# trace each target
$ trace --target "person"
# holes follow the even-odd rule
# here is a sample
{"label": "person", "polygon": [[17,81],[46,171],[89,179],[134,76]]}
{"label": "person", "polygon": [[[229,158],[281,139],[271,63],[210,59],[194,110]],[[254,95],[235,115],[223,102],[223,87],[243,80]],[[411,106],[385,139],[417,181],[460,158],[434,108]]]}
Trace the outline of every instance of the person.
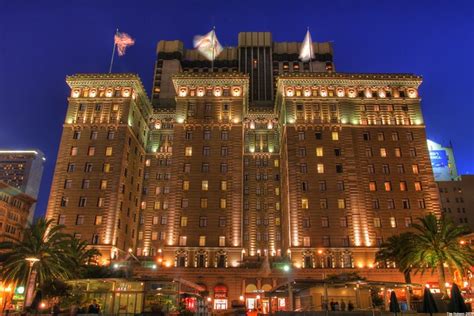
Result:
{"label": "person", "polygon": [[342,298],[341,300],[341,304],[340,305],[341,311],[345,311],[346,309],[346,304],[344,300]]}
{"label": "person", "polygon": [[335,311],[339,311],[339,302],[337,301],[335,301],[334,305],[334,309]]}
{"label": "person", "polygon": [[332,298],[330,304],[331,311],[335,311],[335,303]]}
{"label": "person", "polygon": [[100,310],[100,306],[98,305],[96,300],[94,299],[91,305],[89,305],[88,312],[90,314],[99,314]]}
{"label": "person", "polygon": [[349,300],[348,305],[348,311],[353,311],[354,310],[354,306],[352,302]]}

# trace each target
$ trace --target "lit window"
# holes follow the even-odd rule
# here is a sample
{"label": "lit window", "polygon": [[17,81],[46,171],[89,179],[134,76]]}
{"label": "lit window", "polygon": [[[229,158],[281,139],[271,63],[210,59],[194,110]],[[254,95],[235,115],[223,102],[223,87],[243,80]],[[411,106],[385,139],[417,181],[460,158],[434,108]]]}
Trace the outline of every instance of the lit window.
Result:
{"label": "lit window", "polygon": [[77,156],[78,151],[78,147],[71,147],[70,156]]}
{"label": "lit window", "polygon": [[324,164],[317,164],[317,173],[321,174],[324,173]]}
{"label": "lit window", "polygon": [[383,157],[387,157],[387,153],[386,148],[380,148],[380,156]]}
{"label": "lit window", "polygon": [[219,236],[219,246],[221,247],[225,247],[226,241],[226,240],[225,236]]}
{"label": "lit window", "polygon": [[306,247],[310,247],[310,237],[303,237],[303,246]]}
{"label": "lit window", "polygon": [[189,157],[192,156],[192,147],[189,146],[185,148],[185,156]]}
{"label": "lit window", "polygon": [[223,209],[227,207],[227,202],[225,198],[221,198],[220,201],[220,208]]}
{"label": "lit window", "polygon": [[337,131],[333,131],[332,134],[332,140],[336,141],[339,140],[339,133]]}
{"label": "lit window", "polygon": [[226,191],[227,189],[227,181],[223,180],[221,182],[221,191]]}
{"label": "lit window", "polygon": [[151,164],[151,159],[146,159],[145,162],[145,166],[150,166]]}
{"label": "lit window", "polygon": [[161,209],[161,201],[155,201],[154,204],[154,209],[157,210]]}
{"label": "lit window", "polygon": [[390,217],[390,225],[392,228],[396,228],[397,226],[397,225],[395,217]]}
{"label": "lit window", "polygon": [[316,150],[316,156],[318,157],[322,157],[323,155],[323,147],[317,147]]}
{"label": "lit window", "polygon": [[103,166],[103,172],[107,173],[110,172],[110,164],[108,163],[104,163]]}
{"label": "lit window", "polygon": [[98,198],[97,206],[99,207],[103,207],[105,202],[105,198],[101,197]]}
{"label": "lit window", "polygon": [[189,185],[190,187],[189,181],[185,180],[184,182],[183,180],[183,185],[182,187],[183,191],[188,191],[189,189]]}
{"label": "lit window", "polygon": [[106,147],[106,154],[104,155],[108,156],[112,156],[113,151],[112,147]]}
{"label": "lit window", "polygon": [[401,157],[401,149],[397,147],[394,151],[395,151],[395,157]]}
{"label": "lit window", "polygon": [[378,142],[379,141],[384,141],[384,134],[383,132],[379,132],[377,135]]}
{"label": "lit window", "polygon": [[376,228],[380,228],[381,226],[381,222],[380,218],[376,217],[374,219],[374,227]]}
{"label": "lit window", "polygon": [[179,239],[179,246],[186,246],[187,238],[186,236],[180,236]]}
{"label": "lit window", "polygon": [[100,185],[100,189],[103,190],[107,189],[107,180],[101,180]]}
{"label": "lit window", "polygon": [[405,181],[401,181],[400,184],[400,191],[407,191],[407,185]]}
{"label": "lit window", "polygon": [[419,169],[418,165],[414,164],[413,166],[412,164],[412,168],[413,174],[419,174]]}
{"label": "lit window", "polygon": [[346,207],[345,199],[338,199],[338,208],[341,209],[345,209]]}
{"label": "lit window", "polygon": [[199,245],[200,247],[204,247],[206,244],[206,236],[199,236]]}
{"label": "lit window", "polygon": [[412,223],[412,218],[410,217],[406,217],[405,220],[405,227],[411,227]]}
{"label": "lit window", "polygon": [[202,180],[202,184],[201,187],[202,191],[208,191],[208,180]]}
{"label": "lit window", "polygon": [[309,207],[309,203],[307,198],[302,198],[301,201],[301,205],[302,209],[308,209]]}
{"label": "lit window", "polygon": [[391,191],[391,182],[387,181],[383,183],[385,184],[384,185],[385,191]]}
{"label": "lit window", "polygon": [[103,219],[102,215],[97,215],[95,218],[95,225],[101,225],[102,223],[102,217]]}
{"label": "lit window", "polygon": [[208,202],[207,198],[201,198],[200,203],[201,208],[207,208]]}
{"label": "lit window", "polygon": [[274,167],[278,168],[279,166],[279,161],[280,160],[276,159],[274,161]]}
{"label": "lit window", "polygon": [[376,191],[376,183],[375,181],[371,181],[370,183],[369,181],[369,190],[372,191]]}
{"label": "lit window", "polygon": [[188,218],[186,216],[182,216],[180,221],[180,225],[181,227],[185,227],[187,226]]}

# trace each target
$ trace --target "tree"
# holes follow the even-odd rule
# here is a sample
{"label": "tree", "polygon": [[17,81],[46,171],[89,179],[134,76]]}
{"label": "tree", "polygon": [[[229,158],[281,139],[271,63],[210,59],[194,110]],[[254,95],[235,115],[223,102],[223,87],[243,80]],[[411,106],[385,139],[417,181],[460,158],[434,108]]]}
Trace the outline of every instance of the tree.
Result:
{"label": "tree", "polygon": [[0,243],[0,260],[2,263],[2,274],[4,282],[12,282],[27,285],[27,280],[30,270],[30,263],[26,258],[34,258],[38,260],[32,265],[31,270],[32,275],[35,275],[35,279],[41,287],[47,280],[56,279],[68,279],[74,275],[74,266],[71,265],[73,261],[68,255],[64,248],[64,241],[68,239],[68,235],[61,232],[62,226],[58,225],[54,226],[51,220],[47,220],[43,218],[39,218],[22,231],[23,238],[19,239],[15,238],[10,238],[10,240]]}
{"label": "tree", "polygon": [[404,274],[405,282],[407,283],[411,283],[411,278],[412,264],[410,261],[410,252],[413,248],[414,234],[409,232],[407,233],[403,233],[398,235],[394,235],[388,238],[387,241],[382,244],[380,249],[376,255],[376,262],[381,264],[385,264],[388,262],[394,262],[398,268],[400,272]]}
{"label": "tree", "polygon": [[416,268],[415,272],[421,271],[422,273],[428,270],[434,271],[437,270],[440,289],[443,294],[447,297],[447,290],[445,284],[445,266],[451,269],[456,269],[463,276],[470,267],[474,265],[474,250],[468,245],[461,243],[463,236],[470,231],[464,226],[457,226],[451,219],[443,217],[438,219],[435,215],[431,214],[419,219],[419,222],[412,225],[414,229],[414,236],[413,241],[410,245],[410,250],[406,262],[411,264]]}
{"label": "tree", "polygon": [[95,248],[90,248],[87,242],[70,236],[70,238],[65,239],[62,246],[63,246],[67,256],[70,261],[71,259],[71,265],[75,267],[74,277],[78,278],[82,278],[89,271],[88,267],[97,266],[98,262],[97,260],[101,255],[99,251]]}

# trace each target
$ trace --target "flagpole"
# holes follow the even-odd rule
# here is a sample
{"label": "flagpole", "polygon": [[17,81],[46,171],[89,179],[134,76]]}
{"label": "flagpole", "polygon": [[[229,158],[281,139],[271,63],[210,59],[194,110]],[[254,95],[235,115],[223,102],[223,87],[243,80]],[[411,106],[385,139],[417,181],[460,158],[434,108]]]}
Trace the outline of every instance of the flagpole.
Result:
{"label": "flagpole", "polygon": [[[312,62],[313,50],[313,46],[312,39],[311,37],[310,44],[310,61],[309,59],[310,72],[314,72],[312,70]],[[307,31],[310,35],[309,31],[309,27],[307,27]]]}
{"label": "flagpole", "polygon": [[119,30],[118,29],[117,27],[116,32],[114,36],[114,41],[113,50],[112,54],[111,59],[109,70],[109,73],[111,73],[114,59],[115,52],[116,48],[115,35],[117,35]]}
{"label": "flagpole", "polygon": [[212,53],[211,68],[211,72],[213,72],[214,61],[215,49],[214,47],[215,43],[215,39],[214,41],[215,35],[215,26],[213,26],[212,42]]}

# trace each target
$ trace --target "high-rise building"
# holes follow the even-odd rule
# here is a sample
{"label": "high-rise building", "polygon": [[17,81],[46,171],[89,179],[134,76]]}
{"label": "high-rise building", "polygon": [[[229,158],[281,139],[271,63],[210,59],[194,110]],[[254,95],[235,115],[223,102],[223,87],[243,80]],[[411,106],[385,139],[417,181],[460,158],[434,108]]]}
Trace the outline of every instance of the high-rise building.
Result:
{"label": "high-rise building", "polygon": [[[39,150],[16,150],[0,149],[0,181],[18,189],[19,190],[36,199],[38,196],[42,176],[44,167],[45,157],[43,153]],[[32,203],[28,218],[29,222],[33,219],[36,203]]]}
{"label": "high-rise building", "polygon": [[374,266],[374,255],[381,243],[388,237],[408,230],[417,218],[429,213],[440,214],[439,198],[431,166],[418,90],[422,77],[409,74],[336,73],[330,43],[314,43],[315,60],[307,64],[298,60],[299,43],[272,43],[271,33],[240,33],[238,48],[226,48],[213,64],[200,58],[196,51],[184,49],[181,41],[160,41],[158,47],[152,103],[148,99],[138,77],[131,74],[81,74],[66,78],[71,91],[47,215],[66,227],[68,231],[101,249],[106,260],[121,258],[130,250],[143,262],[155,262],[159,269],[138,269],[135,273],[148,276],[164,273],[202,284],[214,299],[214,309],[226,309],[242,295],[251,302],[261,293],[289,280],[281,270],[260,273],[258,268],[268,257],[272,264],[290,260],[294,268],[292,277],[320,279],[329,273],[354,271],[376,279],[398,281],[404,278],[391,266]]}
{"label": "high-rise building", "polygon": [[446,216],[451,217],[456,224],[468,226],[474,232],[474,175],[462,175],[455,181],[436,181],[439,188],[440,199],[443,213]]}
{"label": "high-rise building", "polygon": [[7,241],[11,238],[16,239],[21,239],[22,230],[28,222],[31,206],[35,203],[35,199],[16,188],[0,181],[0,242]]}

